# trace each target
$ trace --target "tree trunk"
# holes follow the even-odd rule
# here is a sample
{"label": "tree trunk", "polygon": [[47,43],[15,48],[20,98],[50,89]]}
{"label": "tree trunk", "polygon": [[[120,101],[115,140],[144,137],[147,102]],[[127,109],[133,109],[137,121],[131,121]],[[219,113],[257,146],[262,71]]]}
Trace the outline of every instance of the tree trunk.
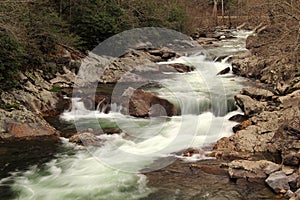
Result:
{"label": "tree trunk", "polygon": [[217,8],[218,0],[214,0],[213,15],[214,21],[215,19],[215,24],[218,25],[218,19],[217,12]]}
{"label": "tree trunk", "polygon": [[222,10],[222,20],[223,26],[225,24],[224,13],[224,0],[221,0]]}

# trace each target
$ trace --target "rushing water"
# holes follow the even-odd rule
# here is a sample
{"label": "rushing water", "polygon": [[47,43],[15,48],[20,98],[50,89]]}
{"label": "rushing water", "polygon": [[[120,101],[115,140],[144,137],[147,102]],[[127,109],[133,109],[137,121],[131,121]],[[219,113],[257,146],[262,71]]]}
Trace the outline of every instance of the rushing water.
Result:
{"label": "rushing water", "polygon": [[[72,109],[62,114],[61,119],[65,121],[75,121],[82,126],[95,129],[99,126],[104,127],[119,127],[123,133],[110,135],[103,134],[98,137],[105,142],[99,147],[82,147],[69,143],[66,139],[62,139],[62,150],[50,161],[38,166],[31,166],[29,170],[12,172],[10,176],[0,181],[0,186],[9,188],[13,193],[15,199],[41,199],[45,200],[62,199],[140,199],[147,196],[155,190],[147,187],[147,177],[139,172],[145,172],[161,168],[169,164],[178,157],[175,153],[189,147],[199,148],[212,143],[222,137],[232,135],[231,129],[236,124],[228,120],[231,116],[238,113],[234,104],[233,95],[239,92],[245,80],[235,76],[231,73],[224,75],[216,76],[217,72],[231,66],[224,60],[220,62],[207,61],[203,55],[194,54],[189,56],[179,58],[169,62],[193,65],[197,69],[193,72],[184,74],[174,73],[167,73],[159,82],[163,87],[150,89],[158,95],[171,101],[181,110],[181,115],[172,117],[152,117],[148,119],[139,119],[121,114],[116,104],[108,115],[100,111],[90,111],[86,109],[80,99],[72,99]],[[242,32],[236,32],[238,38],[223,42],[222,47],[211,49],[215,54],[227,52],[239,51],[244,49],[244,39],[248,33]],[[163,157],[168,157],[166,164],[156,161]],[[192,158],[198,160],[204,157],[200,156]]]}

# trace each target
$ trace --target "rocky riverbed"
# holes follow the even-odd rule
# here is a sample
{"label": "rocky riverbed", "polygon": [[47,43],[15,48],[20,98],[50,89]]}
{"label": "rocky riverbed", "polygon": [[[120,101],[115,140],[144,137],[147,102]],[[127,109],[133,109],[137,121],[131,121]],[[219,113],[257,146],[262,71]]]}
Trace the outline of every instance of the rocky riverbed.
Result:
{"label": "rocky riverbed", "polygon": [[[260,58],[248,52],[233,57],[233,72],[239,75],[254,79],[255,84],[251,87],[245,88],[235,96],[236,103],[244,113],[231,119],[240,122],[234,128],[235,135],[218,140],[211,150],[210,157],[215,159],[189,163],[182,161],[178,161],[163,169],[146,174],[149,180],[149,186],[160,189],[145,199],[152,199],[163,196],[167,199],[181,198],[191,199],[264,199],[285,198],[296,199],[300,197],[299,190],[300,185],[299,170],[300,154],[299,150],[300,146],[299,138],[300,128],[300,107],[299,66],[292,66],[288,61],[281,58],[280,62],[264,58]],[[42,117],[56,116],[69,107],[71,102],[66,96],[71,96],[70,89],[74,84],[79,61],[72,53],[66,50],[64,55],[49,64],[59,69],[55,75],[39,71],[19,73],[20,88],[1,93],[0,103],[1,107],[0,137],[2,143],[15,143],[21,140],[37,140],[58,141],[60,133]],[[126,86],[122,89],[124,93],[116,102],[122,105],[129,102],[129,108],[121,112],[137,117],[159,116],[163,115],[172,116],[179,113],[171,102],[143,89],[136,90],[133,97],[127,99],[126,94],[132,90],[125,85],[132,82],[151,85],[156,84],[148,80],[145,71],[151,70],[151,74],[165,72],[177,72],[184,73],[194,70],[192,66],[182,65],[160,65],[156,63],[180,56],[175,52],[168,49],[130,51],[104,69],[103,76],[90,81],[91,83],[97,81],[103,84],[114,84],[120,81]],[[91,97],[88,90],[75,90],[75,96],[86,97],[82,99],[87,108],[94,109],[98,106],[101,110],[111,101],[110,92],[102,91]],[[70,140],[79,143],[83,139],[95,144],[94,136],[95,132],[75,136]],[[198,39],[199,43],[214,46],[215,39]],[[152,109],[152,104],[160,104],[165,108],[166,114]],[[136,68],[140,63],[147,64],[149,68]],[[106,106],[107,113],[112,109]],[[96,57],[87,58],[97,61]],[[251,49],[254,45],[246,45]],[[248,44],[254,40],[250,38]],[[69,133],[68,137],[74,135]]]}
{"label": "rocky riverbed", "polygon": [[[294,200],[300,198],[300,180],[299,176],[300,144],[299,140],[300,126],[300,83],[299,64],[293,64],[287,56],[271,56],[267,54],[258,56],[257,52],[261,52],[265,45],[259,46],[258,42],[261,35],[266,35],[270,32],[258,34],[260,36],[252,36],[248,38],[247,46],[250,51],[234,56],[232,61],[233,71],[235,74],[253,79],[255,84],[251,87],[245,88],[238,94],[235,97],[236,104],[241,108],[244,113],[231,119],[241,122],[233,128],[235,134],[229,137],[223,138],[218,141],[213,149],[214,155],[219,161],[215,161],[214,167],[212,167],[205,161],[200,161],[198,166],[200,173],[206,175],[222,171],[224,176],[222,180],[229,188],[235,181],[235,187],[230,191],[234,193],[227,197],[225,195],[218,196],[218,192],[208,192],[208,195],[217,194],[210,196],[197,196],[198,189],[207,187],[206,181],[210,182],[209,178],[202,179],[195,182],[193,178],[187,178],[190,182],[181,181],[193,173],[193,165],[180,162],[162,170],[149,175],[150,179],[150,185],[161,188],[162,191],[174,197],[178,197],[186,192],[190,199],[275,199],[282,198]],[[257,186],[255,190],[262,188],[266,195],[251,196],[254,191],[246,193],[253,183]],[[168,190],[173,187],[178,188],[178,194],[169,194]],[[153,174],[158,174],[164,177],[162,180]],[[267,190],[273,191],[275,195],[271,195]],[[236,192],[243,186],[242,192]],[[208,186],[207,191],[211,191]],[[270,154],[274,156],[266,156]],[[172,184],[175,182],[179,184]]]}

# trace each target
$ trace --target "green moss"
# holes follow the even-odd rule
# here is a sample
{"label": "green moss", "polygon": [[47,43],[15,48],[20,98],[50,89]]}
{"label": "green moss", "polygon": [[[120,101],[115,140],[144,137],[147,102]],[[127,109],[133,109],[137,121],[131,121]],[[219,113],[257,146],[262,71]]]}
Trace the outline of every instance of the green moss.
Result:
{"label": "green moss", "polygon": [[51,89],[50,88],[50,92],[61,92],[62,88],[58,86],[53,85]]}

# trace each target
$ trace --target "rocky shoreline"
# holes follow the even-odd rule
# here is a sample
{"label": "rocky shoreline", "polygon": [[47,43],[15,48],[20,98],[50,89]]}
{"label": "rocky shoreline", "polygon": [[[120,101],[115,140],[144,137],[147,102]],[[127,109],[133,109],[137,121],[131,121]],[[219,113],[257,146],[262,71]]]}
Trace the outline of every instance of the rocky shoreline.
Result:
{"label": "rocky shoreline", "polygon": [[[270,191],[264,186],[268,185],[275,193],[273,197],[280,198],[300,199],[300,171],[299,167],[300,159],[300,144],[299,140],[300,126],[300,86],[299,67],[293,68],[288,60],[278,59],[258,57],[249,53],[233,57],[233,71],[238,75],[255,79],[256,87],[244,88],[241,93],[235,96],[236,103],[243,111],[245,115],[237,117],[241,123],[234,127],[235,134],[228,138],[221,138],[214,147],[212,155],[216,160],[200,161],[191,165],[180,160],[166,168],[147,174],[150,186],[160,186],[169,187],[182,182],[178,188],[179,192],[188,193],[190,187],[192,195],[188,198],[200,198],[197,191],[200,187],[204,190],[203,184],[229,184],[232,189],[228,198],[233,199],[253,199],[250,192],[264,190],[261,199],[272,198]],[[62,88],[69,88],[74,85],[76,73],[80,64],[78,57],[74,57],[74,53],[65,49],[65,54],[49,64],[54,68],[59,69],[55,75],[41,71],[19,73],[20,88],[1,93],[0,106],[1,121],[0,126],[0,143],[12,143],[22,140],[45,140],[58,141],[60,133],[47,122],[43,117],[58,115],[70,106],[70,100],[63,96],[69,93]],[[106,68],[101,79],[96,80],[102,83],[114,83],[119,82],[122,74],[126,74],[126,79],[120,80],[125,83],[132,82],[152,83],[142,76],[146,69],[136,68],[137,64],[141,63],[151,65],[151,73],[159,73],[163,71],[176,71],[182,73],[191,71],[193,67],[182,65],[157,65],[156,62],[163,61],[179,56],[174,51],[164,50],[132,51],[115,61],[110,66]],[[176,115],[177,111],[171,103],[143,90],[139,90],[134,93],[134,98],[126,99],[126,88],[124,88],[124,95],[120,100],[120,104],[126,102],[130,104],[128,110],[124,112],[137,117],[159,116],[163,114],[150,108],[152,104],[162,104],[166,109],[167,113],[162,113],[168,116]],[[103,102],[107,103],[111,101],[108,94],[103,93],[90,97],[88,93],[83,95],[79,91],[77,95],[86,96],[88,100],[82,99],[86,104],[90,104],[91,110]],[[198,42],[204,45],[212,45],[216,39],[198,39]],[[209,196],[201,198],[206,199],[225,197],[223,193],[217,193],[214,197]],[[259,183],[258,187],[247,190],[250,193],[242,194],[245,188],[251,188],[253,183]],[[253,37],[246,42],[249,49],[253,48]],[[276,155],[277,159],[267,158],[267,154]],[[73,141],[79,144],[82,139],[78,136]],[[286,73],[296,72],[292,76]],[[199,183],[196,178],[203,179]],[[143,99],[142,103],[139,99]]]}
{"label": "rocky shoreline", "polygon": [[[198,191],[194,190],[195,196],[192,195],[188,198],[207,199],[278,199],[283,198],[293,200],[300,199],[300,170],[299,166],[300,156],[300,143],[299,139],[300,129],[300,82],[299,65],[291,63],[288,57],[280,56],[256,55],[260,48],[254,41],[260,40],[257,35],[255,36],[250,36],[247,41],[247,48],[251,51],[234,56],[232,63],[234,73],[254,80],[254,86],[250,88],[244,88],[239,95],[238,93],[235,97],[236,104],[242,109],[244,115],[235,116],[232,120],[241,122],[233,128],[234,134],[227,138],[220,139],[214,146],[212,156],[217,159],[216,163],[213,168],[204,160],[189,166],[189,170],[184,170],[188,164],[182,161],[180,161],[164,169],[149,174],[150,180],[150,185],[161,188],[176,187],[181,192],[185,193],[184,191],[194,187],[198,189],[208,185],[210,180],[209,178],[204,181],[197,179],[197,176],[189,178],[194,186],[190,186],[190,182],[186,183],[181,181],[187,174],[192,172],[193,167],[200,166],[198,170],[207,175],[221,170],[224,176],[222,181],[227,180],[226,186],[230,187],[229,182],[235,184],[233,191],[237,190],[241,185],[245,186],[244,191],[234,194],[218,196],[218,194],[214,196],[212,191],[207,189],[209,197],[197,196]],[[261,187],[274,192],[274,195],[262,196],[258,193],[253,196],[250,195],[256,191],[254,189],[251,194],[245,194],[247,190],[254,182],[257,186],[256,190]],[[180,183],[182,182],[181,186],[176,186],[173,182]],[[180,180],[176,182],[178,176],[181,176]],[[192,181],[195,177],[197,181]]]}

